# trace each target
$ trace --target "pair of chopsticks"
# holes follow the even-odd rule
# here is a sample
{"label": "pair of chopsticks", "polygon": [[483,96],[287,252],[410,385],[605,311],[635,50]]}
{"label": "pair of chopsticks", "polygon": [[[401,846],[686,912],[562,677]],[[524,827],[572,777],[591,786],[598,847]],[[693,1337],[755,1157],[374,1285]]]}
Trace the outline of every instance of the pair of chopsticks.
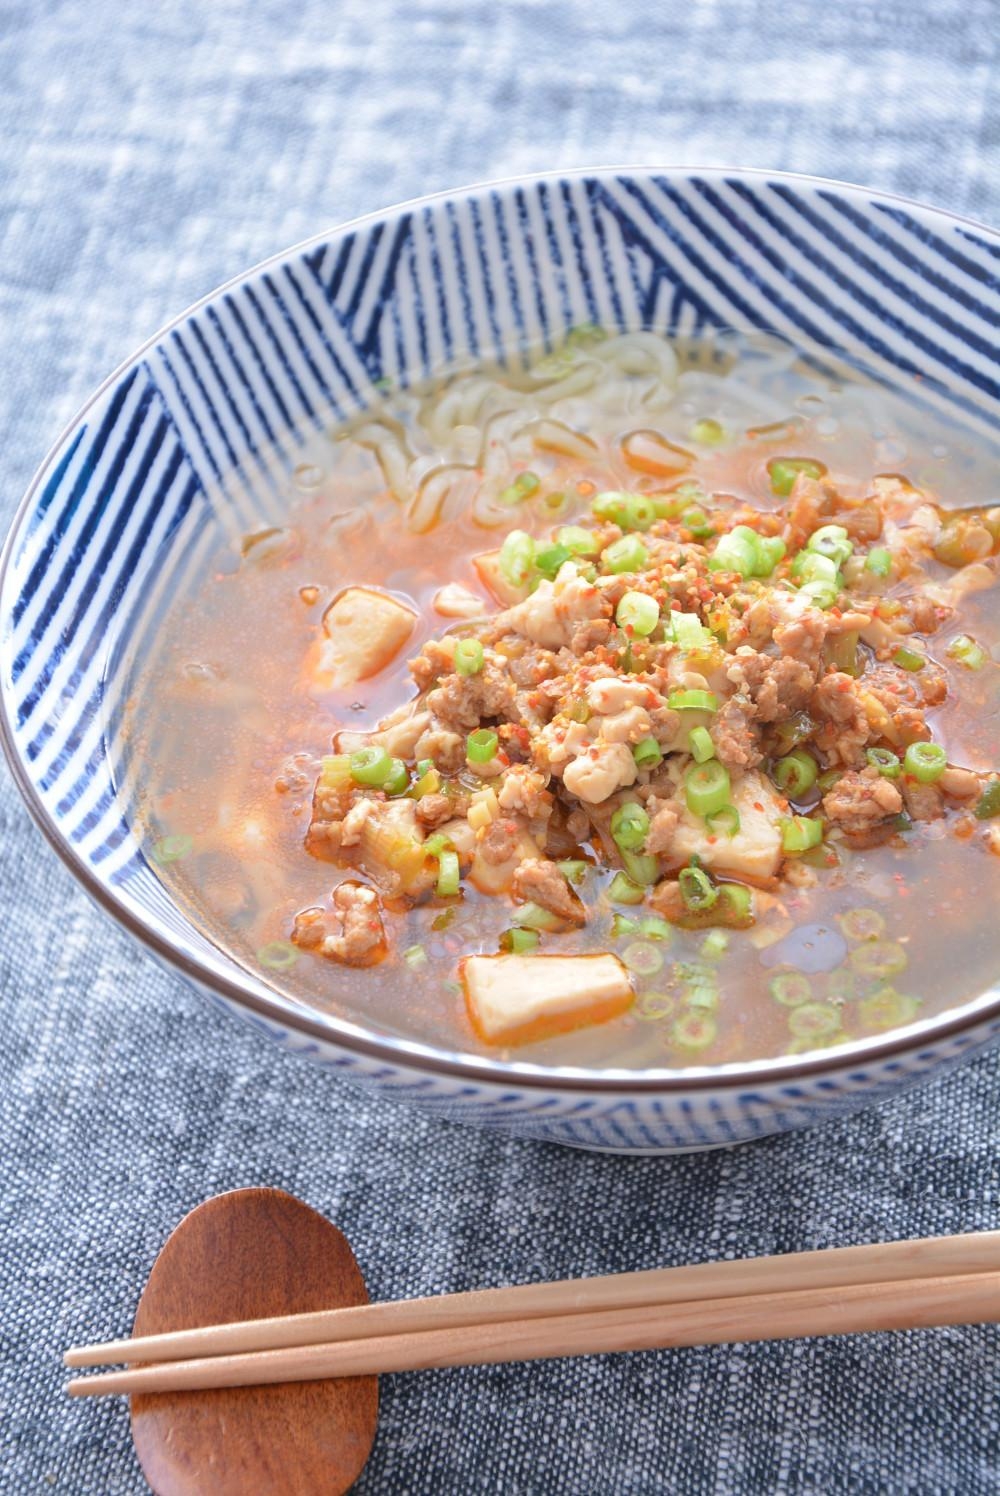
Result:
{"label": "pair of chopsticks", "polygon": [[1000,1321],[1000,1231],[721,1262],[431,1297],[193,1329],[72,1348],[63,1359],[73,1368],[128,1361],[129,1369],[73,1379],[67,1389],[74,1396],[184,1391],[696,1345]]}

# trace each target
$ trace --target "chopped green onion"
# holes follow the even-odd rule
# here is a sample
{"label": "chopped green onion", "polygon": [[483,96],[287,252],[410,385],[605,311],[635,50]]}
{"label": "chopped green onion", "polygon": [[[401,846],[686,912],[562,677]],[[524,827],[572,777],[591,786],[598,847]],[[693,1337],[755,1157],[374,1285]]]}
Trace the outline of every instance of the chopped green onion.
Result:
{"label": "chopped green onion", "polygon": [[911,996],[899,993],[887,985],[858,1003],[858,1015],[865,1027],[878,1030],[887,1030],[909,1023],[918,1015],[920,1005],[918,1000]]}
{"label": "chopped green onion", "polygon": [[672,1025],[670,1036],[674,1045],[684,1049],[696,1051],[707,1048],[715,1041],[717,1034],[717,1025],[715,1019],[709,1014],[696,1010],[681,1014]]}
{"label": "chopped green onion", "polygon": [[355,751],[350,756],[350,769],[353,779],[360,784],[381,787],[392,773],[392,758],[385,749],[379,746],[374,746]]}
{"label": "chopped green onion", "polygon": [[615,874],[607,890],[608,897],[611,902],[632,905],[642,903],[645,897],[645,889],[636,883],[624,873],[620,872]]}
{"label": "chopped green onion", "polygon": [[815,1002],[808,1002],[791,1009],[788,1018],[788,1028],[796,1038],[807,1039],[823,1039],[831,1037],[839,1030],[841,1022],[839,1010],[830,1004]]}
{"label": "chopped green onion", "polygon": [[641,940],[627,945],[622,952],[622,960],[629,970],[641,976],[651,976],[663,967],[664,957],[653,944]]}
{"label": "chopped green onion", "polygon": [[773,494],[785,497],[789,495],[799,474],[803,473],[814,479],[820,479],[827,471],[824,465],[814,460],[803,458],[778,458],[768,463],[768,471]]}
{"label": "chopped green onion", "polygon": [[776,567],[784,557],[786,552],[786,546],[784,540],[779,536],[758,536],[757,555],[757,563],[754,574],[759,577],[767,577],[771,575]]}
{"label": "chopped green onion", "polygon": [[910,672],[918,672],[926,666],[926,656],[903,645],[896,650],[892,657],[893,664]]}
{"label": "chopped green onion", "polygon": [[634,883],[644,886],[649,886],[656,882],[659,875],[659,863],[656,856],[643,854],[626,849],[620,849],[620,854],[626,871]]}
{"label": "chopped green onion", "polygon": [[428,957],[425,948],[419,944],[415,944],[402,952],[402,958],[411,969],[418,969],[428,964]]}
{"label": "chopped green onion", "polygon": [[840,525],[828,524],[821,527],[812,533],[807,544],[807,550],[832,560],[836,567],[842,566],[853,553],[853,545],[848,536],[846,528]]}
{"label": "chopped green onion", "polygon": [[448,897],[456,895],[459,891],[460,877],[460,866],[458,854],[452,850],[444,850],[438,856],[438,874],[436,888],[437,896]]}
{"label": "chopped green onion", "polygon": [[669,922],[656,915],[652,915],[642,919],[639,923],[638,928],[642,935],[647,939],[669,942],[673,940],[673,931]]}
{"label": "chopped green onion", "polygon": [[976,805],[975,814],[978,819],[985,820],[994,818],[1000,814],[1000,779],[994,779],[988,784]]}
{"label": "chopped green onion", "polygon": [[941,777],[947,765],[947,756],[945,750],[939,745],[927,742],[916,742],[909,745],[904,756],[903,765],[905,772],[923,783],[933,783]]}
{"label": "chopped green onion", "polygon": [[194,845],[193,838],[185,834],[175,834],[166,836],[157,842],[153,849],[153,856],[155,861],[160,864],[167,864],[178,860],[190,854]]}
{"label": "chopped green onion", "polygon": [[540,486],[540,479],[533,472],[524,472],[517,477],[512,484],[502,490],[499,496],[501,502],[511,505],[519,503],[536,492]]}
{"label": "chopped green onion", "polygon": [[750,888],[738,883],[724,883],[719,890],[720,897],[718,914],[724,915],[722,922],[732,927],[743,927],[754,922],[754,918],[752,893]]}
{"label": "chopped green onion", "polygon": [[641,571],[646,566],[649,558],[647,548],[637,536],[633,534],[623,536],[605,549],[601,557],[603,568],[615,574]]}
{"label": "chopped green onion", "polygon": [[782,846],[784,851],[789,854],[801,853],[820,844],[823,837],[823,826],[820,820],[810,817],[793,816],[782,821]]}
{"label": "chopped green onion", "polygon": [[671,1014],[675,1007],[675,1001],[671,995],[660,992],[644,992],[639,998],[633,1010],[634,1016],[641,1021],[654,1021],[661,1020]]}
{"label": "chopped green onion", "polygon": [[696,539],[706,539],[716,533],[715,527],[709,519],[705,511],[700,506],[694,505],[684,510],[680,517],[680,524]]}
{"label": "chopped green onion", "polygon": [[[715,571],[727,571],[736,572],[746,579],[754,576],[758,563],[758,555],[755,532],[746,527],[740,526],[720,537],[713,552],[708,561],[709,569]],[[753,540],[747,539],[747,535],[755,536]],[[746,535],[741,535],[739,531],[746,531]]]}
{"label": "chopped green onion", "polygon": [[886,922],[883,916],[875,908],[859,907],[844,912],[839,919],[841,929],[847,940],[856,941],[876,940],[884,934]]}
{"label": "chopped green onion", "polygon": [[859,943],[851,952],[849,960],[854,970],[863,976],[879,978],[898,974],[904,970],[909,962],[904,946],[894,941],[881,939]]}
{"label": "chopped green onion", "polygon": [[506,537],[501,547],[498,560],[500,570],[505,578],[511,585],[519,588],[526,585],[534,570],[535,545],[531,537],[524,530],[513,530]]}
{"label": "chopped green onion", "polygon": [[815,580],[806,583],[799,589],[801,594],[817,607],[823,610],[829,609],[837,602],[841,589],[840,584],[819,580]]}
{"label": "chopped green onion", "polygon": [[616,940],[628,934],[638,933],[641,925],[635,920],[615,912],[612,919],[611,930],[611,937]]}
{"label": "chopped green onion", "polygon": [[832,586],[840,584],[840,575],[836,562],[824,555],[804,550],[799,552],[792,565],[792,575],[795,580],[802,582],[824,582]]}
{"label": "chopped green onion", "polygon": [[569,525],[559,529],[556,538],[558,543],[569,551],[571,555],[594,556],[598,553],[599,548],[597,538],[592,531],[579,526]]}
{"label": "chopped green onion", "polygon": [[818,776],[817,787],[824,795],[837,784],[844,772],[842,769],[828,769]]}
{"label": "chopped green onion", "polygon": [[599,494],[592,500],[591,507],[596,517],[616,523],[624,530],[647,530],[657,517],[656,509],[652,500],[647,495],[622,492],[608,492]]}
{"label": "chopped green onion", "polygon": [[454,656],[455,671],[459,674],[465,676],[477,674],[483,668],[484,658],[484,651],[481,642],[475,639],[460,639],[455,647]]}
{"label": "chopped green onion", "polygon": [[416,762],[415,771],[418,779],[421,779],[434,768],[434,761],[430,758],[426,758]]}
{"label": "chopped green onion", "polygon": [[900,758],[890,750],[879,747],[874,747],[866,749],[866,759],[869,764],[877,768],[880,775],[891,779],[898,778],[902,771]]}
{"label": "chopped green onion", "polygon": [[712,646],[715,642],[710,632],[702,623],[696,614],[674,611],[669,614],[667,620],[667,636],[675,641],[679,648],[686,651],[697,650]]}
{"label": "chopped green onion", "polygon": [[687,909],[697,912],[713,908],[719,897],[719,892],[702,868],[690,866],[682,869],[679,875],[678,881],[682,899]]}
{"label": "chopped green onion", "polygon": [[713,960],[721,959],[730,945],[730,937],[724,930],[716,929],[709,932],[702,943],[701,948],[701,954],[704,959]]}
{"label": "chopped green onion", "polygon": [[865,563],[865,568],[874,575],[881,578],[887,577],[891,573],[893,559],[891,551],[884,547],[876,547],[868,553]]}
{"label": "chopped green onion", "polygon": [[772,777],[780,789],[792,800],[798,800],[814,786],[818,775],[818,767],[812,755],[801,749],[797,749],[776,761],[772,769]]}
{"label": "chopped green onion", "polygon": [[788,1007],[798,1007],[812,998],[812,987],[807,976],[798,972],[789,972],[777,975],[770,982],[771,995],[780,1005]]}
{"label": "chopped green onion", "polygon": [[259,964],[266,968],[279,971],[289,970],[299,959],[299,950],[288,940],[276,940],[266,944],[257,950],[256,957]]}
{"label": "chopped green onion", "polygon": [[382,786],[386,794],[393,796],[403,795],[410,787],[410,779],[409,772],[403,760],[393,757],[390,761],[390,770]]}
{"label": "chopped green onion", "polygon": [[564,928],[565,921],[545,907],[533,902],[528,902],[515,909],[513,916],[513,924],[519,928],[550,932],[556,932]]}
{"label": "chopped green onion", "polygon": [[441,789],[441,775],[432,764],[415,782],[410,789],[411,796],[418,800],[429,794],[438,793]]}
{"label": "chopped green onion", "polygon": [[530,928],[514,927],[504,932],[501,936],[501,944],[504,949],[517,954],[529,953],[538,947],[540,940],[538,931]]}
{"label": "chopped green onion", "polygon": [[426,838],[422,845],[424,852],[429,856],[437,857],[443,851],[447,849],[453,849],[450,839],[441,833],[437,832]]}
{"label": "chopped green onion", "polygon": [[662,761],[663,755],[657,740],[651,736],[639,741],[633,748],[633,757],[638,769],[653,768]]}
{"label": "chopped green onion", "polygon": [[685,799],[689,811],[694,815],[705,817],[721,810],[730,803],[731,785],[729,773],[721,763],[714,759],[703,763],[690,766],[684,776]]}
{"label": "chopped green onion", "polygon": [[637,850],[643,845],[649,830],[650,822],[648,814],[639,803],[633,801],[623,804],[613,813],[610,824],[611,834],[618,847],[623,850]]}
{"label": "chopped green onion", "polygon": [[645,637],[651,634],[660,620],[659,608],[655,599],[647,593],[635,591],[627,591],[619,601],[616,611],[616,620],[620,627],[640,637]]}
{"label": "chopped green onion", "polygon": [[466,741],[466,751],[468,760],[472,763],[489,763],[495,756],[498,750],[499,742],[496,732],[489,729],[480,728],[469,734]]}
{"label": "chopped green onion", "polygon": [[719,993],[716,987],[708,985],[696,985],[687,988],[683,995],[683,1000],[687,1008],[710,1012],[717,1010],[719,1003]]}
{"label": "chopped green onion", "polygon": [[582,859],[568,859],[557,862],[559,870],[569,883],[578,883],[583,879],[590,864]]}
{"label": "chopped green onion", "polygon": [[947,654],[968,668],[974,670],[981,669],[987,662],[990,657],[982,647],[968,635],[958,635],[947,647]]}
{"label": "chopped green onion", "polygon": [[554,579],[564,563],[571,559],[572,554],[567,547],[557,544],[537,550],[534,559],[535,567],[540,574],[550,580]]}
{"label": "chopped green onion", "polygon": [[725,428],[716,419],[704,418],[696,421],[691,428],[689,437],[700,445],[711,446],[717,446],[722,444],[726,438]]}
{"label": "chopped green onion", "polygon": [[689,732],[689,745],[690,751],[696,763],[703,764],[715,756],[715,748],[710,734],[704,726],[697,726]]}
{"label": "chopped green onion", "polygon": [[714,712],[718,710],[719,703],[717,696],[707,690],[697,689],[688,689],[672,691],[668,697],[668,707],[673,710],[696,710],[708,712]]}
{"label": "chopped green onion", "polygon": [[728,837],[733,838],[740,832],[741,820],[738,809],[733,804],[726,804],[716,811],[708,813],[704,818],[709,831],[714,835],[725,833]]}

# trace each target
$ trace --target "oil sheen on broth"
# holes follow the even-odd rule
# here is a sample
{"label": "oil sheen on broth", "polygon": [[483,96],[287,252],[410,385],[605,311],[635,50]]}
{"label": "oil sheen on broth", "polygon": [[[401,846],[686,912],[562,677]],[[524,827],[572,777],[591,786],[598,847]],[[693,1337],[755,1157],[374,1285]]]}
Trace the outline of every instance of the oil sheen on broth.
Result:
{"label": "oil sheen on broth", "polygon": [[[380,406],[316,444],[288,487],[287,518],[281,527],[221,548],[187,596],[176,599],[157,652],[139,677],[131,719],[139,828],[169,887],[224,947],[304,1003],[450,1050],[512,1055],[540,1063],[635,1068],[724,1063],[813,1050],[878,1033],[955,1005],[995,980],[1000,790],[992,791],[999,696],[992,456],[901,391],[818,371],[800,350],[761,336],[729,334],[680,348],[648,333],[610,336],[578,328],[557,351],[513,372],[494,368],[452,372],[421,388],[384,391]],[[493,894],[470,874],[471,843],[436,831],[432,815],[416,834],[433,839],[425,869],[405,897],[343,834],[347,801],[409,802],[431,755],[404,754],[406,779],[387,783],[376,745],[367,761],[379,783],[351,781],[334,823],[312,808],[324,772],[341,788],[364,735],[418,695],[408,661],[424,660],[422,705],[453,671],[455,640],[468,640],[450,706],[461,713],[463,683],[489,669],[514,670],[525,620],[574,574],[602,603],[571,622],[592,624],[592,638],[525,640],[540,661],[527,728],[513,710],[468,716],[458,735],[480,732],[494,762],[443,763],[440,784],[477,836],[498,816],[494,798],[508,770],[537,771],[543,738],[556,807],[543,822],[516,807],[512,822],[533,828],[540,869]],[[632,988],[616,1015],[571,1011],[566,1021],[492,1034],[471,1022],[458,970],[464,957],[504,950],[541,962],[544,955],[612,952]],[[378,673],[341,687],[324,653],[331,605],[348,588],[372,588],[412,610],[412,629]],[[343,913],[330,901],[336,884],[378,889],[383,943],[359,949],[358,965],[331,958]],[[654,683],[623,746],[592,706],[600,680]],[[810,679],[784,665],[775,682],[777,618],[822,615]],[[763,813],[777,864],[754,863],[745,876],[726,864]],[[586,755],[626,764],[599,801]],[[551,911],[555,863],[570,902],[570,918]],[[566,755],[574,733],[586,740],[572,783]],[[518,633],[493,621],[520,606]],[[501,550],[499,571],[474,559]]]}

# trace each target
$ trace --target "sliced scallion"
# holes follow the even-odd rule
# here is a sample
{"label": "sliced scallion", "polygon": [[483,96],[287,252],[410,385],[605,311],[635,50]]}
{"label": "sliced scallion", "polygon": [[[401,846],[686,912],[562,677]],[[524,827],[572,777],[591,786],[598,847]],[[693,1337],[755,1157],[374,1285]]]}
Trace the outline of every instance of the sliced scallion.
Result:
{"label": "sliced scallion", "polygon": [[480,728],[469,734],[466,743],[466,751],[469,762],[482,764],[489,763],[497,753],[499,745],[497,733],[489,729]]}
{"label": "sliced scallion", "polygon": [[928,742],[916,742],[909,745],[904,756],[903,765],[904,771],[922,783],[929,784],[936,782],[942,775],[947,765],[947,756],[945,750],[939,745]]}
{"label": "sliced scallion", "polygon": [[706,762],[690,766],[684,776],[685,799],[689,811],[694,815],[705,817],[720,811],[729,804],[731,796],[731,783],[729,773],[718,760],[713,759]]}

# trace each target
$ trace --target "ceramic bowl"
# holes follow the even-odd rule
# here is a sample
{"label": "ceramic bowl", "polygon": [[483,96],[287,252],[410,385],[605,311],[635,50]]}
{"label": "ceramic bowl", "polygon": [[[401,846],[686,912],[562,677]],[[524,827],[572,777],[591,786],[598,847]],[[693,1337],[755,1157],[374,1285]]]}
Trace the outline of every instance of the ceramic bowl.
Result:
{"label": "ceramic bowl", "polygon": [[18,783],[44,834],[89,893],[153,952],[263,1037],[312,1058],[339,1077],[447,1118],[583,1147],[640,1153],[718,1146],[815,1123],[876,1101],[989,1045],[1000,1029],[1000,991],[880,1038],[790,1060],[633,1074],[509,1064],[383,1035],[300,1005],[220,951],[172,900],[133,832],[123,781],[121,717],[134,651],[155,632],[165,605],[222,535],[272,524],[308,438],[363,408],[384,378],[406,383],[461,357],[504,358],[554,341],[580,321],[684,335],[711,328],[769,329],[852,359],[877,380],[920,373],[926,397],[981,434],[996,425],[999,372],[996,331],[1000,315],[1000,234],[891,196],[818,180],[747,171],[622,169],[546,176],[479,186],[415,202],[326,232],[240,276],[177,318],[106,381],[51,450],[19,509],[3,555],[0,600],[4,745]]}

